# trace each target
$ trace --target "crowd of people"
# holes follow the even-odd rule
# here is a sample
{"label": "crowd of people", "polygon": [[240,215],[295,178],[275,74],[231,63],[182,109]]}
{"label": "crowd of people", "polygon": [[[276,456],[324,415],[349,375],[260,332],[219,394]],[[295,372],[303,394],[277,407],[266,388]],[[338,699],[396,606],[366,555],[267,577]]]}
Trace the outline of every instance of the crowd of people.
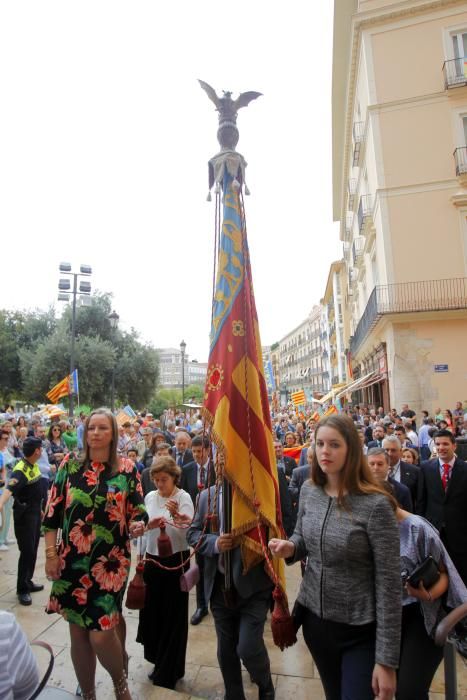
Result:
{"label": "crowd of people", "polygon": [[[0,426],[1,511],[0,550],[5,552],[11,544],[11,514],[19,550],[17,593],[20,605],[32,605],[32,594],[44,588],[33,580],[41,529],[44,535],[46,574],[52,585],[46,612],[61,614],[69,623],[72,660],[83,699],[94,700],[96,660],[111,674],[117,698],[130,698],[123,603],[132,556],[144,564],[145,591],[137,635],[145,659],[155,666],[148,676],[152,684],[173,689],[184,673],[189,624],[198,625],[212,610],[218,642],[218,657],[227,700],[244,700],[241,662],[258,686],[259,700],[273,700],[275,693],[263,631],[272,598],[273,584],[261,563],[244,573],[238,540],[223,530],[222,487],[216,489],[215,453],[198,410],[167,411],[157,419],[145,411],[119,425],[110,410],[99,409],[72,422],[54,419],[47,426],[42,416],[6,416]],[[435,628],[447,611],[467,601],[467,463],[455,453],[466,435],[467,406],[458,401],[454,410],[416,413],[406,404],[399,412],[355,406],[338,413],[312,406],[300,412],[290,405],[271,415],[285,538],[269,540],[270,554],[301,565],[303,578],[293,615],[315,662],[328,700],[369,698],[409,700],[425,699],[443,652],[434,642]],[[196,567],[196,613],[188,616],[188,589],[180,584],[184,575]],[[224,592],[224,554],[231,551],[233,596]],[[460,622],[454,635],[460,652],[466,653],[466,626]],[[416,576],[431,564],[431,574]]]}

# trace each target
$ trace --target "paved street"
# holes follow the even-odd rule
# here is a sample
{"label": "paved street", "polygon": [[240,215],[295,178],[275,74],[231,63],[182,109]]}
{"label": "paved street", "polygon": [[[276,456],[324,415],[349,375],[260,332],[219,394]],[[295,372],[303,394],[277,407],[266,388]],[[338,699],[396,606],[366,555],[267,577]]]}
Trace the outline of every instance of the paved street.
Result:
{"label": "paved street", "polygon": [[[141,646],[135,643],[137,620],[137,613],[127,610],[128,640],[127,648],[130,655],[130,686],[134,700],[167,700],[203,698],[209,700],[221,700],[223,687],[216,656],[216,639],[212,617],[208,617],[197,627],[190,627],[186,672],[185,678],[177,684],[177,692],[156,688],[147,681],[147,674],[153,667],[143,659]],[[70,657],[68,626],[58,615],[45,615],[44,610],[49,585],[43,573],[43,541],[41,540],[37,569],[36,582],[45,584],[46,588],[44,592],[33,594],[33,606],[27,607],[18,606],[15,591],[15,578],[18,553],[16,545],[12,545],[9,552],[3,552],[0,564],[0,607],[13,612],[31,640],[40,639],[51,644],[55,653],[55,667],[49,683],[73,692],[77,686]],[[318,676],[301,636],[297,645],[283,653],[273,645],[268,621],[266,628],[266,639],[270,655],[277,700],[323,700],[324,696]],[[98,666],[97,683],[97,698],[101,700],[113,699],[112,685],[106,673]],[[287,570],[289,597],[294,601],[299,583],[299,566]],[[459,685],[459,700],[467,700],[467,672],[462,661],[458,657]],[[444,697],[442,680],[443,674],[440,668],[432,688],[431,700],[440,700]],[[244,673],[247,700],[257,700],[257,688],[249,682],[248,674]],[[42,650],[37,650],[37,656],[42,668],[46,665],[46,656]],[[195,598],[193,592],[190,596],[190,616],[194,609]]]}

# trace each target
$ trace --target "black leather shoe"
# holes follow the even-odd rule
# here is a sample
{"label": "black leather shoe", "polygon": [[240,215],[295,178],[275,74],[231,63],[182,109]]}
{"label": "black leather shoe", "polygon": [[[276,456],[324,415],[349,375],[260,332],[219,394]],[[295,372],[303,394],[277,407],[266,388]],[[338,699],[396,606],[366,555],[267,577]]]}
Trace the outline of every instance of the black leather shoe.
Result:
{"label": "black leather shoe", "polygon": [[200,624],[200,623],[204,617],[208,615],[208,611],[207,608],[198,608],[192,616],[190,621],[192,625],[196,625]]}
{"label": "black leather shoe", "polygon": [[44,590],[44,585],[39,584],[31,583],[29,587],[29,592],[38,592]]}
{"label": "black leather shoe", "polygon": [[18,596],[18,600],[21,605],[28,606],[32,604],[32,599],[30,593],[19,593]]}

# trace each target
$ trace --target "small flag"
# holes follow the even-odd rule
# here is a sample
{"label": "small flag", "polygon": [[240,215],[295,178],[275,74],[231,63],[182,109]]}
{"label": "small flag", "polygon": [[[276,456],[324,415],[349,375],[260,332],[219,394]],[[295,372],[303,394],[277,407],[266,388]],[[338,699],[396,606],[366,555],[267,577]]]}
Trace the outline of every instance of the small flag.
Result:
{"label": "small flag", "polygon": [[78,373],[78,369],[75,369],[69,378],[70,380],[70,393],[76,394],[77,395],[79,394]]}
{"label": "small flag", "polygon": [[291,399],[294,405],[297,406],[301,406],[306,404],[306,398],[305,393],[303,389],[300,390],[292,393],[291,395]]}
{"label": "small flag", "polygon": [[56,404],[60,398],[64,397],[69,395],[70,391],[70,375],[67,375],[64,379],[57,383],[46,395],[53,404]]}
{"label": "small flag", "polygon": [[136,414],[130,405],[126,405],[122,410],[131,418],[135,418],[136,416]]}
{"label": "small flag", "polygon": [[296,462],[298,464],[303,447],[300,445],[298,446],[288,447],[284,447],[283,452],[284,455],[293,458]]}
{"label": "small flag", "polygon": [[338,413],[338,410],[334,404],[330,404],[332,405],[325,411],[323,415],[324,417]]}
{"label": "small flag", "polygon": [[342,404],[340,398],[336,398],[335,403],[335,407],[337,408],[338,412],[342,412]]}

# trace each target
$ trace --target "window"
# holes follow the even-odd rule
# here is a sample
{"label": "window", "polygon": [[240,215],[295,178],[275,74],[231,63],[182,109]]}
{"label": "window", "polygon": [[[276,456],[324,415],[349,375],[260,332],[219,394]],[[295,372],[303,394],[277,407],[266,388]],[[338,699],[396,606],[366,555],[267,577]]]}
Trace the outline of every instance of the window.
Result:
{"label": "window", "polygon": [[460,32],[452,35],[453,48],[453,52],[454,58],[458,59],[462,58],[467,57],[467,32]]}
{"label": "window", "polygon": [[467,147],[467,116],[463,116],[462,119],[463,127],[464,145],[466,145]]}

